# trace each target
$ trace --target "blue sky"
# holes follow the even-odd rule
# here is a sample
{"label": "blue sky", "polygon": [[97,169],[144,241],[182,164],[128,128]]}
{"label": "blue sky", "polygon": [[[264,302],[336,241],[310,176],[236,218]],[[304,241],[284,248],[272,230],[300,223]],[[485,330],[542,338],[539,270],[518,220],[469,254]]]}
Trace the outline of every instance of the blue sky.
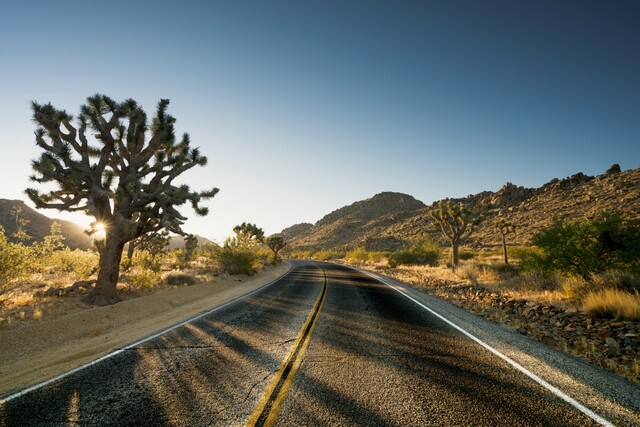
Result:
{"label": "blue sky", "polygon": [[[425,202],[500,188],[507,181],[531,187],[581,171],[595,176],[617,162],[625,169],[640,167],[640,3],[636,1],[340,1],[118,2],[61,1],[1,2],[0,7],[0,102],[2,198],[25,198],[31,160],[37,157],[28,101],[51,102],[75,115],[87,96],[101,92],[117,100],[136,99],[151,114],[160,98],[169,98],[178,133],[186,132],[209,159],[207,167],[189,171],[183,180],[197,190],[217,186],[222,191],[209,202],[210,216],[198,219],[191,211],[185,229],[221,241],[241,221],[257,222],[269,235],[297,222],[314,222],[332,210],[383,191],[406,192]],[[55,211],[44,211],[48,216],[70,218]]]}

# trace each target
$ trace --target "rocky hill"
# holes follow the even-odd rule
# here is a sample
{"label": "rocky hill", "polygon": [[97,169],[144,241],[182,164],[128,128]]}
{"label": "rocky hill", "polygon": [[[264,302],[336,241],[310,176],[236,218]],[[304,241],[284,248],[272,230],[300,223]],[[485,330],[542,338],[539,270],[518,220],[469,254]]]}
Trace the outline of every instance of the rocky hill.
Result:
{"label": "rocky hill", "polygon": [[25,227],[25,232],[32,237],[31,241],[39,241],[49,234],[51,225],[54,221],[60,224],[62,233],[65,238],[64,244],[72,248],[89,249],[92,245],[91,238],[85,234],[82,227],[74,223],[68,221],[56,219],[52,219],[38,212],[26,205],[23,201],[17,200],[0,199],[0,224],[4,229],[6,236],[12,241],[11,235],[17,231],[17,225],[14,216],[10,213],[17,205],[21,210],[20,218],[27,220],[28,222]]}
{"label": "rocky hill", "polygon": [[[526,188],[507,183],[497,191],[487,191],[452,200],[464,203],[472,212],[476,222],[475,231],[464,245],[475,249],[490,248],[499,245],[499,235],[493,226],[498,218],[503,218],[517,225],[517,235],[509,236],[510,244],[527,245],[537,231],[550,224],[555,217],[571,220],[582,220],[593,217],[602,210],[619,212],[626,218],[640,219],[640,168],[621,172],[619,166],[614,165],[604,174],[594,177],[578,173],[564,179],[554,179],[539,188]],[[444,243],[440,230],[430,216],[429,212],[438,202],[428,206],[408,195],[397,193],[382,193],[371,198],[334,211],[313,225],[301,224],[282,231],[292,248],[321,249],[364,247],[369,250],[395,250],[402,246],[403,242],[413,237],[429,234]]]}

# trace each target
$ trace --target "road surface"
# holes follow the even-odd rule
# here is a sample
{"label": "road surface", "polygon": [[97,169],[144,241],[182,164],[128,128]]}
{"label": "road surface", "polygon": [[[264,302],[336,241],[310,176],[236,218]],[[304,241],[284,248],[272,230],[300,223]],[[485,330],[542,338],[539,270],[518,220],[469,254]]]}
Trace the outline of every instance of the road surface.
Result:
{"label": "road surface", "polygon": [[[120,350],[114,355],[45,386],[16,396],[6,396],[0,407],[0,425],[14,426],[41,425],[270,425],[383,425],[387,426],[430,425],[452,426],[467,425],[505,426],[532,425],[567,426],[614,425],[639,425],[640,388],[569,356],[565,356],[514,333],[394,283],[387,284],[354,269],[334,264],[296,261],[291,272],[277,282],[168,333]],[[499,356],[424,307],[429,306],[496,351]],[[529,365],[540,383],[513,366]]]}

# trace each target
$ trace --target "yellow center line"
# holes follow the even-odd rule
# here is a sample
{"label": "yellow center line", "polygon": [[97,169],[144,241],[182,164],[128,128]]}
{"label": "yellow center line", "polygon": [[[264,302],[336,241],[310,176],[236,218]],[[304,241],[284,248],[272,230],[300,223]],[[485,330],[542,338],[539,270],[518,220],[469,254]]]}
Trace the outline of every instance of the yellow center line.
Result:
{"label": "yellow center line", "polygon": [[307,318],[287,356],[281,365],[259,401],[257,406],[246,424],[247,427],[260,426],[271,426],[275,423],[280,407],[286,396],[301,363],[305,352],[309,344],[326,297],[328,284],[326,272],[323,269],[324,279],[323,286],[311,312]]}

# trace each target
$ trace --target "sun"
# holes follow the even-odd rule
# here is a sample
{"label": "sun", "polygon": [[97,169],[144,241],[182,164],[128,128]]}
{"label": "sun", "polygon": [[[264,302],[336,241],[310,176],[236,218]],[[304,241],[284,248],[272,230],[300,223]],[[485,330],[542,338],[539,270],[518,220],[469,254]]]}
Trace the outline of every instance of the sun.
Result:
{"label": "sun", "polygon": [[99,240],[104,240],[106,237],[106,226],[104,223],[98,222],[94,222],[96,223],[92,223],[92,227],[93,231],[92,235],[94,239]]}

